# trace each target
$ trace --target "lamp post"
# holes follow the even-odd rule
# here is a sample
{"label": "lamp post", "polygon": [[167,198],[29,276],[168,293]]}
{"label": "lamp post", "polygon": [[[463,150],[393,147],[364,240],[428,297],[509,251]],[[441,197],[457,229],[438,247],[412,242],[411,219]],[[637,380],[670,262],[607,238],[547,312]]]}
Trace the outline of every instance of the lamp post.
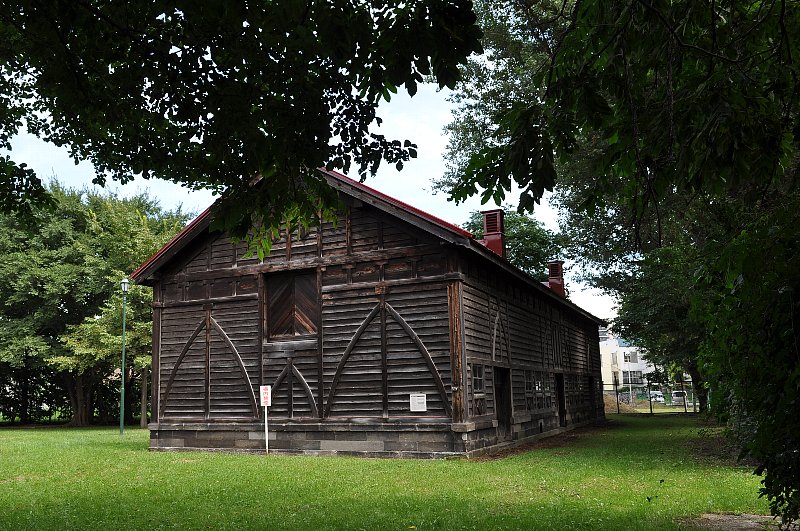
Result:
{"label": "lamp post", "polygon": [[629,390],[629,401],[631,405],[635,407],[635,403],[633,399],[632,390],[632,373],[631,368],[632,360],[631,355],[632,354],[628,353],[627,368],[628,368]]}
{"label": "lamp post", "polygon": [[129,281],[126,277],[120,283],[123,299],[122,330],[122,358],[121,369],[120,412],[120,436],[124,436],[124,414],[125,386],[125,347],[126,340],[125,336],[126,328],[126,296],[128,289]]}

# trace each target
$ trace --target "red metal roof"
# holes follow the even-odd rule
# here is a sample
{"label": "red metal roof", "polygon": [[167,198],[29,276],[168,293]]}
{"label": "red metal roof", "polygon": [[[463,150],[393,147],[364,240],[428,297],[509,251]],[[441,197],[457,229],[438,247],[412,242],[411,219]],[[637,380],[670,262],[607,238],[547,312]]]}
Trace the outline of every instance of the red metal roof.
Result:
{"label": "red metal roof", "polygon": [[366,185],[359,181],[333,170],[328,170],[320,167],[321,171],[345,182],[367,193],[414,214],[439,226],[462,236],[474,239],[474,235],[470,232],[464,229],[424,211]]}
{"label": "red metal roof", "polygon": [[172,249],[181,244],[188,234],[193,232],[196,228],[209,222],[213,205],[212,204],[193,220],[188,224],[176,235],[160,249],[149,258],[132,273],[131,277],[134,281],[138,281],[138,277],[156,261],[161,257],[168,253]]}
{"label": "red metal roof", "polygon": [[[319,168],[322,173],[362,193],[427,222],[456,236],[456,241],[465,237],[467,241],[461,240],[469,248],[477,252],[487,259],[496,263],[507,272],[540,289],[554,299],[567,306],[571,307],[587,317],[601,324],[605,322],[576,305],[572,302],[555,294],[548,288],[535,281],[531,277],[514,266],[506,259],[489,250],[468,231],[426,212],[335,171]],[[152,273],[151,269],[160,267],[164,264],[159,262],[168,260],[171,251],[178,250],[206,228],[210,222],[215,203],[203,212],[131,274],[132,279],[138,282],[143,275]]]}

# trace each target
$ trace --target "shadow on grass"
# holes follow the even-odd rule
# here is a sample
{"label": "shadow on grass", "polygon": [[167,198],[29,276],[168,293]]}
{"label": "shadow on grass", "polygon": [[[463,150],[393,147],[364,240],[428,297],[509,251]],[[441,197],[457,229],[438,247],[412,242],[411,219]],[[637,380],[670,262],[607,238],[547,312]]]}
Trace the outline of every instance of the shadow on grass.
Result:
{"label": "shadow on grass", "polygon": [[509,458],[522,461],[536,461],[542,454],[562,457],[580,461],[600,460],[604,466],[624,471],[634,468],[641,472],[649,470],[662,470],[667,466],[674,468],[694,468],[706,466],[727,466],[750,469],[754,463],[738,461],[738,448],[733,442],[723,437],[718,425],[702,416],[694,415],[647,416],[636,414],[613,414],[601,425],[583,427],[513,449],[487,458],[491,460]]}

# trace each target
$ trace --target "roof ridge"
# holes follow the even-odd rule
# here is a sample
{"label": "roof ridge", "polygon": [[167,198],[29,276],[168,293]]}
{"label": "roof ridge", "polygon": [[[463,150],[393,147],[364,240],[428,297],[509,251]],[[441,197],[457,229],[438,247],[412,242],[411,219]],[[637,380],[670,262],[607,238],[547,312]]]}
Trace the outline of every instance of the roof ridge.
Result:
{"label": "roof ridge", "polygon": [[164,245],[152,255],[133,272],[130,275],[133,280],[137,281],[139,275],[155,261],[181,242],[186,236],[190,232],[208,220],[212,209],[216,205],[217,201],[216,200],[183,228]]}
{"label": "roof ridge", "polygon": [[367,185],[360,181],[334,170],[329,170],[321,166],[320,170],[336,178],[344,181],[368,193],[413,213],[461,236],[467,237],[471,239],[475,239],[474,234],[456,225],[396,198]]}

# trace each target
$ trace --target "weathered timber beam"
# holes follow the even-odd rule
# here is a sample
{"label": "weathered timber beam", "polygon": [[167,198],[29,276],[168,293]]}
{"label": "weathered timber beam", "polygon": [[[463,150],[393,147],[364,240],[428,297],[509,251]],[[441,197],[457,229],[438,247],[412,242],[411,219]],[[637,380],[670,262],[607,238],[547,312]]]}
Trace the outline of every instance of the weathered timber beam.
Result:
{"label": "weathered timber beam", "polygon": [[266,263],[250,265],[233,268],[223,268],[197,272],[176,274],[172,279],[178,282],[249,276],[255,275],[259,273],[274,272],[328,266],[343,265],[358,262],[368,262],[407,257],[412,258],[442,252],[441,244],[421,245],[389,249],[358,252],[348,255],[339,255],[307,258],[289,261],[282,261],[278,263]]}
{"label": "weathered timber beam", "polygon": [[451,282],[448,286],[448,300],[450,335],[451,385],[452,415],[453,422],[458,423],[463,422],[465,409],[465,397],[464,354],[463,347],[464,343],[463,316],[461,286],[461,282]]}
{"label": "weathered timber beam", "polygon": [[321,293],[327,293],[341,291],[345,291],[362,288],[368,288],[377,285],[389,287],[394,286],[405,286],[432,283],[453,280],[460,280],[460,274],[449,273],[447,274],[430,276],[413,279],[405,279],[387,280],[380,282],[372,281],[357,283],[335,285],[322,287]]}
{"label": "weathered timber beam", "polygon": [[153,302],[152,307],[155,308],[169,308],[187,306],[193,306],[218,303],[232,302],[246,300],[258,300],[260,294],[256,293],[247,294],[214,298],[195,299],[183,301],[159,302]]}
{"label": "weathered timber beam", "polygon": [[[263,351],[272,353],[277,352],[287,352],[287,356],[293,356],[296,351],[301,350],[316,350],[318,346],[318,342],[317,338],[303,340],[271,342],[267,340],[263,340]],[[270,356],[270,358],[275,357],[281,357],[279,356]]]}

